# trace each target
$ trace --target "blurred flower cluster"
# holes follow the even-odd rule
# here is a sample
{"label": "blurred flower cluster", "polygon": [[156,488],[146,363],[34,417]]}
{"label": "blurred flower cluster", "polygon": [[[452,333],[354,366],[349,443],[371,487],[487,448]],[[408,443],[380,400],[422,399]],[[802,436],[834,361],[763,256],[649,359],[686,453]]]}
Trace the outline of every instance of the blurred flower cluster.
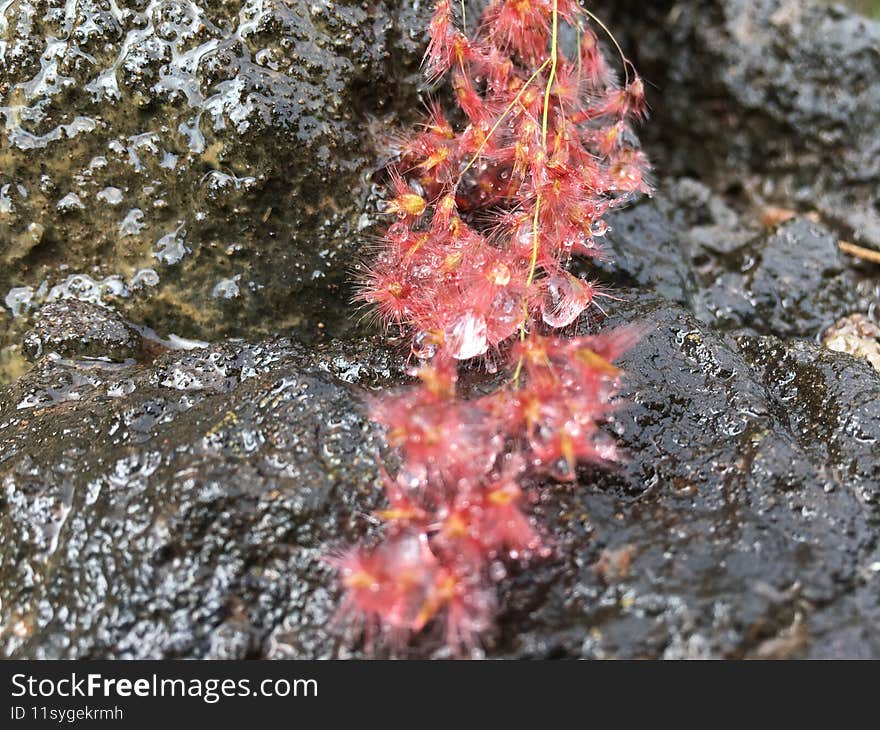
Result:
{"label": "blurred flower cluster", "polygon": [[[599,257],[607,212],[648,191],[648,166],[629,125],[647,113],[643,83],[621,53],[624,80],[620,83],[607,64],[593,27],[606,28],[575,0],[491,0],[470,34],[464,7],[438,0],[430,26],[425,68],[431,80],[450,74],[458,108],[448,117],[435,102],[420,130],[397,142],[384,211],[393,218],[360,283],[359,298],[374,310],[385,325],[408,333],[419,386],[375,399],[371,412],[402,461],[394,476],[383,472],[388,508],[378,514],[388,524],[381,544],[355,547],[333,558],[346,592],[342,613],[362,618],[367,629],[404,640],[429,624],[445,626],[445,641],[454,651],[471,651],[491,625],[496,606],[494,582],[503,572],[504,560],[542,554],[546,549],[528,511],[521,481],[527,473],[570,481],[579,462],[613,462],[618,455],[613,440],[599,427],[612,413],[621,373],[612,363],[636,337],[632,329],[584,337],[565,337],[586,310],[611,295],[592,281],[575,276],[567,268],[573,256]],[[506,384],[485,396],[464,398],[457,392],[458,363],[475,358],[506,370]]]}

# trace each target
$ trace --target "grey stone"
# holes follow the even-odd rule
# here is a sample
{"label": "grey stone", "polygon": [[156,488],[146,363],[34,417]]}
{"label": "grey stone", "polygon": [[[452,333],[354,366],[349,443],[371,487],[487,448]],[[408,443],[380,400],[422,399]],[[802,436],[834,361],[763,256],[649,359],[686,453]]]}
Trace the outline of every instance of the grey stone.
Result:
{"label": "grey stone", "polygon": [[95,304],[74,299],[66,299],[49,304],[42,308],[36,318],[34,326],[23,338],[22,350],[29,359],[36,360],[50,354],[71,358],[101,358],[113,361],[121,361],[139,356],[142,348],[141,335],[113,311]]}

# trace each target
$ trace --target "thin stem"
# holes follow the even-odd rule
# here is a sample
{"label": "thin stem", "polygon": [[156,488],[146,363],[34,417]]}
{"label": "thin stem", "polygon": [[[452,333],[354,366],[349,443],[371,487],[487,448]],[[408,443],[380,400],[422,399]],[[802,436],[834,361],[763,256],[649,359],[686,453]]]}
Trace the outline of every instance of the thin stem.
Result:
{"label": "thin stem", "polygon": [[605,33],[609,38],[615,47],[620,57],[623,66],[625,77],[625,86],[629,84],[629,63],[623,52],[621,47],[615,37],[603,22],[595,15],[586,8],[582,8],[583,12],[597,24]]}
{"label": "thin stem", "polygon": [[455,187],[459,184],[465,173],[470,169],[480,156],[483,150],[491,137],[500,125],[507,115],[519,101],[526,89],[544,69],[550,61],[548,58],[529,78],[523,85],[517,94],[492,127],[475,152],[473,156],[459,174]]}
{"label": "thin stem", "polygon": [[[553,0],[552,20],[551,50],[549,59],[551,66],[544,95],[542,122],[542,145],[546,157],[550,101],[552,88],[556,76],[558,60],[558,0]],[[527,288],[531,286],[534,280],[537,265],[539,234],[539,219],[543,193],[539,190],[536,197],[534,214],[532,224],[532,248],[529,272],[526,283]],[[513,377],[514,385],[518,384],[523,362],[520,357]],[[525,341],[527,312],[520,327],[520,340]],[[546,59],[542,67],[547,65]]]}
{"label": "thin stem", "polygon": [[542,195],[540,191],[536,198],[535,208],[532,225],[532,248],[529,273],[526,283],[527,288],[532,284],[536,270],[538,248],[539,230],[539,220],[540,208],[542,200]]}
{"label": "thin stem", "polygon": [[[528,305],[524,300],[523,305],[523,322],[520,328],[520,341],[524,343],[526,335],[525,323],[528,318]],[[523,366],[523,357],[522,354],[519,358],[513,377],[513,382],[515,387],[518,386],[519,379]]]}
{"label": "thin stem", "polygon": [[513,381],[514,387],[518,386],[519,379],[523,366],[523,357],[521,356],[518,361],[513,377]]}
{"label": "thin stem", "polygon": [[583,67],[582,49],[583,31],[583,27],[581,22],[578,22],[576,27],[577,39],[577,86],[578,92],[580,92],[581,86]]}
{"label": "thin stem", "polygon": [[[551,54],[550,58],[551,66],[544,95],[542,122],[542,145],[546,157],[549,113],[551,93],[557,70],[558,56],[558,0],[554,0],[552,14]],[[542,195],[539,189],[536,200],[532,231],[533,242],[529,274],[526,283],[527,288],[532,284],[536,270],[539,234],[539,219]]]}
{"label": "thin stem", "polygon": [[463,31],[467,34],[467,18],[466,13],[465,0],[461,0],[462,27]]}
{"label": "thin stem", "polygon": [[552,19],[551,54],[550,58],[551,62],[551,67],[547,85],[545,89],[542,124],[542,142],[546,152],[547,135],[548,131],[548,120],[551,90],[556,77],[558,58],[558,0],[554,0],[553,4]]}

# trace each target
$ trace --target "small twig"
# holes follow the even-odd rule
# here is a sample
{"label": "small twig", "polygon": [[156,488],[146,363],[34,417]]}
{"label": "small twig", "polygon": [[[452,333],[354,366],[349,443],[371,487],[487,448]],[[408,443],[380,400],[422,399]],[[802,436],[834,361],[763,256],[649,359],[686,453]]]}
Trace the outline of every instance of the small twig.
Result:
{"label": "small twig", "polygon": [[624,86],[628,86],[630,78],[629,75],[629,63],[623,51],[616,38],[613,34],[601,20],[601,19],[585,8],[582,8],[585,14],[590,18],[604,31],[615,47],[622,62],[625,78]]}
{"label": "small twig", "polygon": [[880,251],[875,250],[863,247],[844,241],[839,241],[839,247],[841,251],[854,257],[880,265]]}
{"label": "small twig", "polygon": [[550,62],[549,57],[529,78],[522,86],[517,94],[489,131],[466,166],[460,172],[454,187],[457,188],[463,178],[464,174],[470,169],[480,156],[483,150],[494,133],[508,114],[519,101],[528,86],[544,69]]}

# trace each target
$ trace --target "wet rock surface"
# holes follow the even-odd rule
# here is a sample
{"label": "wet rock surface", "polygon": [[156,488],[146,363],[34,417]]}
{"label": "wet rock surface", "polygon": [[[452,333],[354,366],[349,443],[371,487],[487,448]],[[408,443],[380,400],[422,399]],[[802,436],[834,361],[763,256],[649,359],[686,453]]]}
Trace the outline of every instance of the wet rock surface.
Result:
{"label": "wet rock surface", "polygon": [[[28,245],[26,218],[0,218],[18,237],[0,237],[4,272],[18,272],[6,300],[8,336],[37,358],[32,370],[0,390],[0,655],[12,657],[358,657],[360,644],[333,622],[337,585],[321,557],[377,529],[370,515],[379,498],[375,457],[382,440],[365,418],[365,395],[405,381],[402,352],[378,334],[334,324],[352,318],[345,294],[334,289],[360,242],[345,225],[308,226],[336,209],[321,196],[338,196],[345,220],[371,208],[362,174],[376,158],[363,138],[364,104],[383,106],[385,84],[414,95],[415,82],[386,72],[398,46],[417,64],[419,18],[393,3],[271,4],[253,29],[247,23],[247,5],[146,3],[151,19],[105,31],[116,59],[137,29],[165,40],[116,68],[121,100],[143,99],[144,112],[107,120],[100,135],[130,134],[130,120],[172,119],[165,141],[181,133],[180,122],[200,113],[207,151],[196,154],[180,146],[177,185],[192,186],[197,169],[246,176],[243,168],[209,161],[216,141],[236,159],[265,159],[274,172],[238,199],[229,187],[199,225],[186,221],[185,258],[167,268],[153,256],[151,274],[115,268],[114,256],[152,242],[135,234],[97,248],[111,264],[54,279],[48,273],[71,252]],[[775,19],[776,39],[761,32],[745,58],[735,31],[749,6],[759,19],[791,4],[703,1],[636,8],[619,2],[615,28],[641,28],[642,16],[658,23],[641,34],[638,55],[663,73],[664,93],[708,112],[719,98],[732,129],[653,102],[665,139],[648,137],[648,152],[676,175],[661,178],[656,196],[614,216],[598,276],[617,291],[603,326],[640,321],[646,334],[625,358],[627,406],[612,425],[631,457],[615,470],[584,469],[573,485],[530,485],[540,496],[534,512],[555,552],[549,560],[511,565],[499,585],[504,611],[485,651],[496,657],[880,657],[880,375],[859,348],[869,346],[880,296],[876,268],[855,266],[836,249],[840,222],[871,198],[868,187],[842,186],[851,174],[871,179],[860,149],[808,127],[809,86],[831,83],[809,73],[799,81],[805,98],[782,98],[778,73],[785,57],[790,81],[807,60],[816,67],[866,43],[864,34],[842,49],[822,43],[807,57],[804,38],[867,22],[837,10],[807,8]],[[303,81],[296,66],[260,66],[260,48],[281,48],[299,27],[325,67],[310,80],[346,105],[364,83],[374,98],[326,112],[294,171],[282,143],[301,133],[311,112],[292,111],[284,89]],[[187,49],[201,49],[223,90],[238,82],[247,126],[213,126],[221,112],[204,102],[166,103],[162,64],[182,63]],[[73,187],[44,209],[41,227],[61,231],[80,252],[93,246],[72,227],[95,219],[90,206],[130,194],[109,175],[92,194]],[[42,71],[42,51],[28,55],[53,4],[41,4],[30,30],[21,23],[18,2],[0,24],[1,58],[14,61],[16,85]],[[315,279],[283,306],[269,281],[301,276],[297,257],[321,256],[324,232],[341,246]],[[172,339],[144,346],[127,320],[208,339],[254,326],[248,337],[201,346]],[[880,81],[865,51],[862,88],[852,76],[825,92],[851,95],[844,126]],[[261,326],[285,331],[313,305],[325,309],[326,335],[293,328],[293,337],[260,337]],[[819,211],[768,228],[757,205],[783,190],[777,204]],[[270,191],[277,238],[253,234]],[[816,194],[853,196],[839,219],[826,214]],[[98,137],[61,131],[46,154]],[[750,94],[744,92],[758,51],[772,55]],[[215,18],[186,42],[181,17]],[[284,197],[313,185],[315,208],[293,205]],[[730,187],[733,179],[760,181],[760,201]],[[415,656],[438,655],[430,635],[403,653]],[[689,82],[687,61],[701,58],[707,80]],[[9,147],[18,175],[34,174],[18,147]],[[195,243],[192,231],[211,228],[217,246]],[[791,167],[777,165],[773,146],[792,151]],[[289,126],[259,122],[263,113],[286,115]],[[821,187],[808,162],[830,164]],[[57,113],[74,108],[60,85]],[[341,45],[328,38],[347,29],[354,40]],[[322,159],[318,141],[339,140]],[[829,150],[846,147],[847,169]],[[787,196],[795,176],[805,197]],[[688,140],[704,142],[705,165]],[[851,347],[823,348],[844,335]],[[153,53],[172,54],[161,64],[148,61]],[[128,230],[153,221],[132,216]],[[249,284],[268,269],[262,290]],[[20,332],[37,309],[30,335]],[[100,46],[89,51],[104,69]],[[181,250],[168,238],[160,250]]]}
{"label": "wet rock surface", "polygon": [[[333,582],[322,560],[332,544],[349,542],[364,531],[365,515],[375,503],[374,438],[361,413],[358,390],[341,380],[352,375],[350,354],[341,350],[315,364],[313,354],[285,340],[253,345],[230,345],[164,354],[148,365],[71,365],[47,360],[0,395],[2,514],[0,518],[0,644],[4,656],[61,657],[172,657],[325,656],[335,652],[338,639],[325,627],[334,610]],[[357,353],[358,373],[362,381],[388,379],[390,368],[376,351]]]}
{"label": "wet rock surface", "polygon": [[814,337],[823,328],[829,326],[836,313],[858,306],[858,291],[852,276],[846,272],[837,237],[821,226],[804,219],[796,219],[782,225],[778,230],[753,240],[724,257],[718,271],[712,271],[712,266],[705,266],[703,277],[705,283],[702,304],[710,312],[716,326],[723,328],[747,328],[784,337]]}
{"label": "wet rock surface", "polygon": [[651,103],[656,116],[644,133],[654,141],[654,160],[668,173],[701,176],[719,188],[744,193],[757,204],[769,203],[818,212],[843,235],[880,248],[880,143],[876,133],[880,120],[880,22],[845,10],[842,5],[783,0],[666,0],[649,4],[626,1],[596,4],[612,21],[641,72],[653,83]]}
{"label": "wet rock surface", "polygon": [[[351,652],[343,632],[327,625],[334,611],[335,581],[320,559],[330,550],[369,532],[378,493],[374,457],[380,441],[363,417],[361,389],[400,381],[395,352],[383,352],[370,342],[311,351],[284,340],[164,353],[151,363],[87,366],[44,359],[34,371],[0,393],[0,471],[4,485],[0,537],[3,653],[8,656],[89,656],[312,657]],[[878,552],[876,524],[880,491],[880,376],[867,363],[809,342],[750,335],[728,336],[712,332],[680,304],[627,289],[609,324],[642,320],[651,330],[625,360],[629,405],[616,424],[632,459],[615,471],[584,471],[576,485],[544,486],[536,512],[556,551],[550,562],[513,566],[502,586],[506,608],[489,653],[500,656],[745,656],[770,651],[787,655],[876,655]],[[836,630],[835,605],[846,613],[846,633]]]}
{"label": "wet rock surface", "polygon": [[[507,634],[503,652],[508,656],[661,657],[759,657],[771,649],[780,656],[877,656],[876,623],[879,608],[876,523],[880,490],[880,465],[876,457],[880,434],[880,380],[867,364],[805,342],[786,344],[774,337],[726,337],[710,332],[686,310],[663,299],[652,300],[640,294],[641,303],[620,309],[609,324],[641,319],[653,328],[624,360],[630,405],[618,421],[632,459],[614,472],[585,471],[578,486],[556,490],[543,504],[544,524],[551,526],[560,545],[558,562],[512,579],[506,604],[520,629]],[[834,627],[835,606],[842,606],[840,620],[848,622],[845,634]],[[860,618],[850,619],[850,601],[860,602]]]}
{"label": "wet rock surface", "polygon": [[304,337],[320,322],[346,330],[351,324],[336,305],[356,251],[370,191],[368,176],[381,154],[371,130],[377,117],[392,121],[399,109],[414,119],[420,109],[416,93],[424,17],[411,3],[270,1],[236,3],[210,0],[157,0],[121,5],[93,1],[0,2],[0,301],[0,348],[11,348],[30,311],[61,297],[111,302],[136,321],[187,337],[270,333],[298,327]]}
{"label": "wet rock surface", "polygon": [[600,278],[616,288],[640,286],[691,309],[701,321],[719,331],[742,331],[786,337],[816,338],[840,318],[853,312],[874,311],[880,301],[880,287],[872,270],[861,271],[849,265],[839,249],[837,236],[822,224],[807,218],[793,218],[770,230],[734,211],[724,200],[693,179],[686,178],[662,182],[654,200],[645,200],[609,218],[611,229],[607,239],[608,261],[600,262]]}
{"label": "wet rock surface", "polygon": [[52,355],[71,358],[101,358],[113,361],[122,361],[136,357],[142,349],[142,336],[114,311],[97,305],[77,300],[63,300],[48,305],[40,310],[35,320],[34,328],[24,335],[21,349],[30,360]]}

